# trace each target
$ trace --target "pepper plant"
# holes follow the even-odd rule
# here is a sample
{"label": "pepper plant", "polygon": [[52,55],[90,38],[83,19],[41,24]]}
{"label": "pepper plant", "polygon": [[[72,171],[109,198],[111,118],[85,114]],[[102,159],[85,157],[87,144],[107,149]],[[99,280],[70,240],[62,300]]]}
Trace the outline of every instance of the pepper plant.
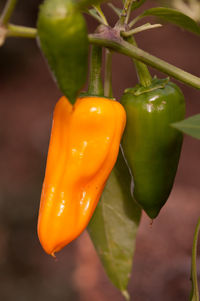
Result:
{"label": "pepper plant", "polygon": [[[186,15],[184,9],[187,5],[191,10],[198,5],[197,1],[168,1],[174,8],[164,6],[141,10],[146,0],[125,0],[119,8],[109,2],[105,3],[117,14],[118,20],[112,28],[109,24],[110,20],[103,12],[100,0],[44,0],[40,6],[36,28],[30,28],[9,23],[18,0],[8,0],[1,14],[0,21],[0,44],[2,48],[7,38],[16,37],[37,39],[39,47],[46,59],[58,86],[64,95],[56,105],[45,178],[41,200],[38,228],[38,232],[41,243],[46,252],[52,255],[78,236],[87,227],[88,231],[107,274],[111,281],[121,292],[126,300],[130,299],[127,287],[131,272],[137,232],[142,210],[152,219],[156,218],[168,198],[173,186],[182,145],[183,133],[200,140],[200,114],[185,119],[185,100],[180,88],[170,81],[174,79],[200,90],[200,78],[185,71],[139,48],[135,39],[136,34],[162,26],[162,20],[171,23],[200,36],[199,19],[192,14]],[[114,98],[112,90],[112,52],[118,52],[131,58],[138,77],[138,85],[124,91],[120,104]],[[196,264],[197,243],[200,221],[198,221],[194,239],[191,274],[192,286],[190,300],[195,301],[199,300]],[[100,23],[94,33],[88,34],[83,14],[88,14]],[[166,78],[158,79],[150,74],[148,65],[166,74]],[[145,17],[153,16],[157,23],[146,23]],[[81,91],[89,76],[88,92]],[[101,77],[103,61],[105,65],[104,84]],[[90,68],[88,68],[89,45],[91,47]],[[127,117],[127,122],[121,145],[120,140]],[[102,51],[105,47],[105,61],[102,60]]]}

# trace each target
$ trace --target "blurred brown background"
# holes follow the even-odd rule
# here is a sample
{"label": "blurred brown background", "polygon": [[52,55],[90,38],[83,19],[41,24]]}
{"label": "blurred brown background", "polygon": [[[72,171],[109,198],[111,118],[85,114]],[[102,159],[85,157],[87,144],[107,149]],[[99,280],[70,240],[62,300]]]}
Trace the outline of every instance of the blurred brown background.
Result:
{"label": "blurred brown background", "polygon": [[[53,81],[35,40],[8,38],[4,46],[0,48],[0,182],[0,301],[46,301],[64,301],[68,300],[83,301],[107,301],[112,299],[116,301],[124,300],[120,294],[110,283],[106,277],[88,236],[86,231],[80,238],[73,242],[57,255],[57,261],[44,253],[39,243],[36,232],[38,209],[51,124],[52,112],[60,93]],[[132,277],[129,286],[132,301],[158,301],[189,300],[190,284],[190,265],[192,242],[195,226],[200,213],[200,142],[189,137],[185,137],[182,154],[174,188],[167,203],[151,228],[149,220],[144,214],[138,234]],[[170,25],[136,35],[139,46],[143,49],[200,77],[200,41],[198,37]],[[113,58],[113,76],[114,94],[119,99],[124,89],[137,83],[136,76],[131,62],[128,58],[115,54]],[[31,26],[35,26],[40,0],[20,0],[11,22]],[[200,91],[180,84],[187,101],[187,116],[200,112]],[[104,9],[112,25],[116,22],[116,17],[110,9]],[[87,16],[89,31],[93,31],[98,23]],[[155,5],[155,1],[147,1],[145,8]],[[151,68],[151,72],[163,77],[164,76]],[[6,1],[0,1],[0,10]],[[200,262],[198,258],[198,271]]]}

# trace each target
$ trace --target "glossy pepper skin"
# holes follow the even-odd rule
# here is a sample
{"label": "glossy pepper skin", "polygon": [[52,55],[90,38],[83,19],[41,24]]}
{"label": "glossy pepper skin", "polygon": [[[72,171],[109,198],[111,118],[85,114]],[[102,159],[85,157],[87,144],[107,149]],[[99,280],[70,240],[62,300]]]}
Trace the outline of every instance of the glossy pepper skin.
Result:
{"label": "glossy pepper skin", "polygon": [[83,86],[87,78],[88,50],[88,40],[86,24],[84,18],[73,0],[45,0],[43,4],[40,7],[37,25],[38,31],[39,43],[43,52],[54,75],[59,87],[65,96],[69,99],[71,103],[75,102],[78,93]]}
{"label": "glossy pepper skin", "polygon": [[150,87],[144,88],[139,85],[134,88],[126,90],[121,101],[127,113],[127,123],[122,141],[122,145],[125,157],[130,168],[134,179],[134,195],[137,201],[145,211],[152,220],[157,216],[160,210],[167,200],[172,188],[178,165],[181,149],[183,137],[181,133],[170,126],[170,124],[183,119],[185,115],[185,102],[184,97],[180,89],[174,84],[166,80],[162,80],[154,79]]}
{"label": "glossy pepper skin", "polygon": [[91,218],[105,185],[107,179],[117,159],[121,137],[125,126],[126,118],[125,110],[119,102],[102,97],[84,97],[77,100],[73,107],[66,98],[62,97],[58,102],[55,108],[46,169],[41,198],[38,223],[38,233],[41,244],[46,252],[52,255],[76,238],[85,229]]}

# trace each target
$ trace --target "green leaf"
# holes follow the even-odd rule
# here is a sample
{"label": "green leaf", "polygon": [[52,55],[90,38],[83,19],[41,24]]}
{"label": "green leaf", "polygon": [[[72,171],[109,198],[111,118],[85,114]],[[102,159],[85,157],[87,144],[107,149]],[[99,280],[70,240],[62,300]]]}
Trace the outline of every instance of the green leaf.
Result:
{"label": "green leaf", "polygon": [[135,245],[136,235],[140,220],[141,210],[135,202],[131,193],[131,186],[132,180],[121,151],[120,151],[117,162],[108,180],[101,199],[98,205],[91,221],[88,227],[88,231],[106,272],[111,281],[122,293],[128,301],[128,296],[127,287],[131,272],[132,266],[132,261]]}
{"label": "green leaf", "polygon": [[193,241],[192,256],[191,273],[192,288],[190,297],[190,301],[199,301],[199,294],[197,278],[197,266],[196,262],[197,254],[197,247],[198,237],[200,229],[200,218],[199,218],[195,231],[194,239]]}
{"label": "green leaf", "polygon": [[163,7],[158,7],[156,8],[152,8],[145,11],[144,11],[140,17],[141,18],[147,16],[154,16],[164,20],[165,21],[172,23],[178,26],[191,32],[199,35],[200,33],[200,26],[192,19],[188,16],[184,14],[177,10]]}
{"label": "green leaf", "polygon": [[198,114],[176,123],[171,124],[173,127],[197,139],[200,139],[200,114]]}
{"label": "green leaf", "polygon": [[145,4],[143,3],[147,0],[135,0],[132,4],[132,5],[131,9],[134,10],[138,8],[143,4]]}

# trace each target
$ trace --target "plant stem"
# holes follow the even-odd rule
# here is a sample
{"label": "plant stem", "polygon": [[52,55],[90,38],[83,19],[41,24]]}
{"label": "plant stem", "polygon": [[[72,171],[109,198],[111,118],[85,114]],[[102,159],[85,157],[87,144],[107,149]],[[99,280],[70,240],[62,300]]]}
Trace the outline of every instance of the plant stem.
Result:
{"label": "plant stem", "polygon": [[115,13],[119,18],[121,14],[121,9],[118,8],[111,3],[108,3],[108,5]]}
{"label": "plant stem", "polygon": [[200,229],[200,219],[199,217],[198,222],[195,230],[194,241],[193,239],[192,257],[192,267],[191,271],[192,285],[191,300],[194,301],[198,301],[199,299],[199,295],[197,279],[197,269],[196,265],[197,249],[198,237]]}
{"label": "plant stem", "polygon": [[126,15],[124,24],[128,24],[128,22],[130,17],[132,4],[133,2],[133,0],[128,3],[127,14]]}
{"label": "plant stem", "polygon": [[200,89],[200,78],[189,73],[164,61],[164,60],[160,59],[125,41],[118,36],[107,33],[103,35],[99,34],[89,34],[89,41],[90,43],[106,47],[110,49],[138,60],[165,73],[170,76],[171,76],[180,81],[195,88]]}
{"label": "plant stem", "polygon": [[129,28],[133,27],[141,18],[141,15],[140,15],[136,17],[129,23]]}
{"label": "plant stem", "polygon": [[[151,75],[146,65],[143,63],[135,59],[133,59],[133,62],[135,66],[137,72],[138,78],[140,84],[145,87],[149,87],[151,85],[152,79]],[[133,36],[129,37],[127,39],[128,42],[135,46],[137,46],[136,42]]]}
{"label": "plant stem", "polygon": [[9,24],[7,27],[8,31],[7,32],[7,36],[10,37],[15,37],[32,38],[36,38],[37,34],[37,30],[36,28],[32,28],[28,27],[20,26]]}
{"label": "plant stem", "polygon": [[106,49],[105,67],[105,71],[104,86],[104,95],[111,98],[113,97],[112,88],[112,54],[110,50]]}
{"label": "plant stem", "polygon": [[104,14],[101,9],[100,5],[98,5],[94,6],[96,5],[93,6],[94,8],[97,12],[101,19],[103,24],[108,25],[108,23]]}
{"label": "plant stem", "polygon": [[[108,33],[102,34],[90,34],[88,37],[91,44],[97,45],[109,48],[117,52],[136,59],[178,80],[186,84],[195,88],[200,89],[200,78],[185,71],[168,63],[163,60],[158,58],[139,48],[123,40],[120,36],[113,33]],[[37,30],[33,28],[29,28],[21,26],[9,25],[10,26],[9,32],[9,36],[22,37],[26,37],[35,38],[37,35]],[[107,28],[108,31],[111,29]]]}
{"label": "plant stem", "polygon": [[145,24],[135,28],[128,31],[121,32],[121,34],[122,36],[127,37],[132,36],[134,34],[139,33],[143,31],[152,29],[157,28],[163,26],[160,24],[153,24],[147,23]]}
{"label": "plant stem", "polygon": [[123,26],[123,25],[128,23],[129,15],[130,15],[131,5],[133,1],[134,0],[125,0],[124,6],[122,10],[121,15],[118,21],[118,24],[122,26]]}
{"label": "plant stem", "polygon": [[87,13],[97,20],[99,22],[102,24],[104,24],[103,20],[102,19],[96,12],[94,9],[91,9],[86,12]]}
{"label": "plant stem", "polygon": [[6,26],[8,23],[14,10],[17,3],[17,0],[7,0],[7,2],[0,18],[0,24],[4,26]]}
{"label": "plant stem", "polygon": [[123,290],[125,291],[121,291],[122,294],[126,301],[130,301],[130,296],[128,292],[129,291]]}
{"label": "plant stem", "polygon": [[98,96],[103,96],[104,94],[104,93],[101,76],[102,57],[102,47],[101,47],[94,45],[92,47],[91,57],[90,70],[90,77],[88,90],[88,94]]}

